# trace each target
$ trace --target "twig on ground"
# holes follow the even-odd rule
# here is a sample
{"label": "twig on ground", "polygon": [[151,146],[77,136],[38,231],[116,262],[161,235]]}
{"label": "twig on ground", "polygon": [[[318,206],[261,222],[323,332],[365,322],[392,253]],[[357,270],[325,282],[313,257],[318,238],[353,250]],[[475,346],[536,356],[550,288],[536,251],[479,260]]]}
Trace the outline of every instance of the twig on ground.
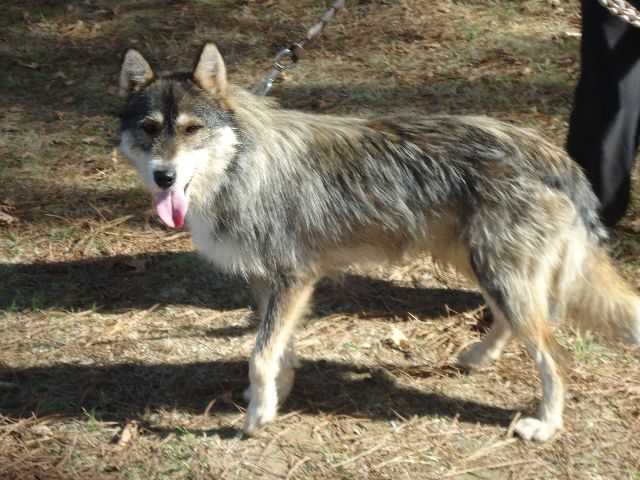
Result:
{"label": "twig on ground", "polygon": [[489,470],[530,463],[540,463],[539,459],[532,458],[530,459],[521,459],[513,461],[482,465],[461,470],[452,470],[444,474],[441,478],[449,478],[480,471],[485,470]]}
{"label": "twig on ground", "polygon": [[511,422],[507,430],[505,437],[508,438],[512,437],[515,430],[515,427],[517,423],[521,416],[521,412],[517,412]]}
{"label": "twig on ground", "polygon": [[384,446],[388,441],[387,437],[380,442],[373,447],[350,458],[338,463],[333,465],[334,468],[339,468],[354,462],[359,459],[368,455],[378,450]]}
{"label": "twig on ground", "polygon": [[310,460],[310,457],[305,456],[296,462],[289,470],[286,477],[285,476],[285,480],[287,480],[291,479],[293,475],[296,471],[299,468],[305,463]]}
{"label": "twig on ground", "polygon": [[502,440],[480,448],[475,451],[469,455],[460,460],[464,463],[469,462],[485,455],[498,448],[508,445],[517,441],[516,439],[512,438],[507,438],[506,440]]}

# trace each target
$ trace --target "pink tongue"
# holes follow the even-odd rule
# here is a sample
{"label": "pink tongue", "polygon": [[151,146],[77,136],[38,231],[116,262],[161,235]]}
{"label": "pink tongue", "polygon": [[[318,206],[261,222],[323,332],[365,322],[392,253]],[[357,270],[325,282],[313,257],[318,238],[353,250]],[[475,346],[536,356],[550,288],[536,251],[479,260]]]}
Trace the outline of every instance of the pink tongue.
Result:
{"label": "pink tongue", "polygon": [[161,220],[168,226],[172,228],[180,227],[184,224],[184,220],[188,207],[188,203],[185,195],[183,189],[178,189],[177,191],[167,190],[161,192],[157,195],[156,202],[156,211]]}

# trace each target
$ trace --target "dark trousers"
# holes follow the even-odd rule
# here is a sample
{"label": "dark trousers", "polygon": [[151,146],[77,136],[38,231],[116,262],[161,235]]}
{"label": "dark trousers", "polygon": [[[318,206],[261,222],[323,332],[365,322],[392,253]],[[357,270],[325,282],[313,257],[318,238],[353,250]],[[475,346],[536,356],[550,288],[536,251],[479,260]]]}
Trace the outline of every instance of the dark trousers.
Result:
{"label": "dark trousers", "polygon": [[[626,23],[610,13],[595,0],[582,0],[581,76],[576,91],[574,107],[571,115],[567,146],[570,156],[583,167],[602,205],[601,216],[606,226],[612,226],[624,215],[630,200],[631,173],[638,144],[640,117],[640,29]],[[640,0],[630,0],[636,8],[640,7]]]}

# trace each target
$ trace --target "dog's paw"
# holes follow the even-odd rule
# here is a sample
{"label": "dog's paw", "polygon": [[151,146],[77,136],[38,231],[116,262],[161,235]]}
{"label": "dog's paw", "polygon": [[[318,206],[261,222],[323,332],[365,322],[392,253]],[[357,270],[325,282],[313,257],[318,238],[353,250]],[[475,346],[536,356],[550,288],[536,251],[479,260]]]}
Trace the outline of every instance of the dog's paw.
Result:
{"label": "dog's paw", "polygon": [[256,402],[252,401],[249,405],[243,430],[246,435],[254,435],[264,426],[275,418],[277,414],[277,409],[275,405],[256,405]]}
{"label": "dog's paw", "polygon": [[492,358],[488,354],[485,346],[481,341],[473,345],[459,354],[458,359],[458,364],[463,367],[471,370],[474,369],[479,369],[486,366]]}
{"label": "dog's paw", "polygon": [[253,435],[265,425],[274,419],[277,415],[278,397],[275,380],[265,384],[259,383],[254,383],[247,389],[250,396],[249,406],[248,406],[244,428],[245,435]]}
{"label": "dog's paw", "polygon": [[515,431],[522,439],[529,440],[540,442],[546,441],[562,428],[562,425],[553,424],[531,417],[525,417],[518,421],[515,426]]}

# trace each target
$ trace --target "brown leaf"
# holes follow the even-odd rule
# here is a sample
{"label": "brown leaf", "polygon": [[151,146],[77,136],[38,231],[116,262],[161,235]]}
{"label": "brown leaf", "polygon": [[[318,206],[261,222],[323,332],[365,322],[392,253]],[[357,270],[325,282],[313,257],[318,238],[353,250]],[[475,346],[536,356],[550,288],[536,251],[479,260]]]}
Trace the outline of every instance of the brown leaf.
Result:
{"label": "brown leaf", "polygon": [[135,258],[128,260],[124,262],[125,266],[132,270],[135,273],[143,273],[146,271],[148,266],[151,262],[150,258],[146,258]]}
{"label": "brown leaf", "polygon": [[134,438],[138,435],[140,426],[139,422],[134,420],[128,420],[119,434],[117,438],[117,445],[122,448],[126,447]]}
{"label": "brown leaf", "polygon": [[42,66],[39,63],[35,62],[24,62],[20,60],[16,60],[15,62],[20,66],[33,70],[36,70]]}
{"label": "brown leaf", "polygon": [[384,339],[384,343],[390,347],[394,349],[406,352],[410,349],[410,345],[408,340],[404,333],[394,326],[392,326],[392,330],[390,335]]}
{"label": "brown leaf", "polygon": [[636,395],[640,396],[640,385],[629,385],[626,389],[627,393],[628,393],[635,396]]}
{"label": "brown leaf", "polygon": [[12,223],[18,219],[4,212],[0,211],[0,223],[4,223],[8,224]]}
{"label": "brown leaf", "polygon": [[8,200],[4,203],[0,203],[0,224],[4,223],[9,224],[13,223],[13,222],[19,220],[13,216],[6,212],[8,212],[14,209],[14,203],[10,200]]}

